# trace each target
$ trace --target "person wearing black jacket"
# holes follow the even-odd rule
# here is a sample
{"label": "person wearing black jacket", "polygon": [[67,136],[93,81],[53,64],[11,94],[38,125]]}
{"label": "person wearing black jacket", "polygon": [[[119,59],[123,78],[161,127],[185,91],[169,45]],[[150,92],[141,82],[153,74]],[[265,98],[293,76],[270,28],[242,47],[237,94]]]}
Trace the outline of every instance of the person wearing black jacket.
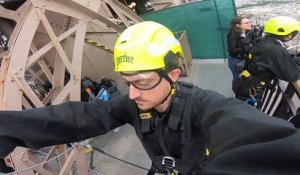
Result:
{"label": "person wearing black jacket", "polygon": [[296,20],[292,18],[283,16],[280,16],[269,19],[266,23],[264,29],[265,37],[257,39],[250,52],[252,58],[247,65],[247,70],[253,75],[262,81],[268,81],[276,78],[290,82],[296,81],[300,79],[300,71],[295,61],[291,56],[287,49],[285,48],[283,43],[291,40],[297,35],[300,30],[300,23]]}
{"label": "person wearing black jacket", "polygon": [[[280,79],[292,83],[296,89],[299,95],[300,93],[300,70],[297,64],[297,59],[295,56],[294,59],[285,47],[283,43],[291,40],[297,35],[300,30],[300,25],[298,21],[290,17],[279,16],[269,19],[265,24],[264,30],[265,36],[260,38],[256,39],[251,49],[250,50],[249,59],[247,59],[245,69],[254,77],[252,78],[259,82],[263,81],[267,83],[273,80]],[[244,83],[237,82],[234,89],[235,93],[241,96],[246,96],[247,94],[241,95],[244,91],[240,85]],[[242,76],[240,81],[244,81]]]}
{"label": "person wearing black jacket", "polygon": [[245,17],[243,17],[237,16],[239,17],[234,17],[231,21],[231,29],[228,34],[227,36],[228,52],[229,52],[228,65],[232,73],[233,77],[232,84],[237,80],[239,73],[241,73],[237,66],[240,64],[244,63],[245,60],[252,44],[255,38],[259,37],[259,35],[255,33],[252,29],[251,23],[249,19]]}
{"label": "person wearing black jacket", "polygon": [[[190,83],[186,83],[178,81],[180,74],[179,61],[184,56],[179,43],[169,29],[162,25],[155,22],[147,21],[139,23],[127,28],[117,39],[114,52],[115,64],[115,71],[120,73],[129,86],[129,93],[107,101],[96,100],[88,102],[70,102],[22,111],[0,111],[0,157],[7,156],[17,146],[36,148],[52,145],[79,141],[106,133],[111,130],[127,123],[133,126],[138,137],[152,161],[152,167],[148,175],[158,172],[170,174],[178,173],[195,175],[200,174],[296,174],[300,174],[300,131],[288,122],[281,119],[268,117],[256,109],[234,98],[227,98],[215,92],[198,88]],[[165,164],[167,159],[172,164]]]}

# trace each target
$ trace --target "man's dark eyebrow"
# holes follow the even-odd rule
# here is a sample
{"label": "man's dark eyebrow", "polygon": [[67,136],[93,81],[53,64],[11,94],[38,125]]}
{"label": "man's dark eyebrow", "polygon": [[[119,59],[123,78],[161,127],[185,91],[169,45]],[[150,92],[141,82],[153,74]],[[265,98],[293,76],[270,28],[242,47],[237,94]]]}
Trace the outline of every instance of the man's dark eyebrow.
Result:
{"label": "man's dark eyebrow", "polygon": [[142,81],[146,81],[143,79],[136,79],[138,80],[128,81],[126,79],[127,82],[132,83],[138,83]]}

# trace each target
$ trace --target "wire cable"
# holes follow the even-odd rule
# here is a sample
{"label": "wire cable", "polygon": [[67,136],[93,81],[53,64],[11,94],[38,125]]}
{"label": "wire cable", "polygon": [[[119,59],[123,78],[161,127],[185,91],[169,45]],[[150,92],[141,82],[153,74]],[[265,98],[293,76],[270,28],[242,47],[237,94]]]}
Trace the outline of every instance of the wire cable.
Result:
{"label": "wire cable", "polygon": [[[15,171],[4,175],[16,175],[16,174],[31,170],[32,170],[37,167],[42,166],[47,163],[57,159],[73,149],[79,143],[74,143],[76,144],[71,144],[72,146],[62,153],[48,160],[30,167],[17,171]],[[83,142],[82,144],[87,147],[91,148],[96,151],[105,155],[112,158],[124,163],[128,164],[137,168],[143,169],[143,170],[147,171],[151,170],[146,168],[135,164],[124,160],[116,157],[107,153],[103,150],[99,148],[94,147],[89,144]],[[90,171],[94,169],[89,169]]]}
{"label": "wire cable", "polygon": [[84,145],[87,146],[97,151],[98,152],[110,157],[117,160],[130,165],[144,170],[147,171],[151,170],[146,168],[135,164],[124,160],[116,157],[107,153],[103,150],[99,148],[94,147],[90,145]]}
{"label": "wire cable", "polygon": [[73,144],[71,147],[62,153],[58,155],[57,156],[50,159],[46,161],[43,161],[43,162],[27,168],[17,171],[12,172],[5,175],[16,175],[16,174],[31,170],[32,170],[37,167],[42,166],[45,164],[54,160],[57,159],[73,149],[77,144]]}

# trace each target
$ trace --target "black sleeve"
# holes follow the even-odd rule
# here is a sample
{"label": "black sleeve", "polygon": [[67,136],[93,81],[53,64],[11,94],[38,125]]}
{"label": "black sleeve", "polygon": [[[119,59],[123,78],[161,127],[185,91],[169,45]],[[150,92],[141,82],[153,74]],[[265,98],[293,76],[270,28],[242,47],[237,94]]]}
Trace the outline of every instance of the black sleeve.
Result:
{"label": "black sleeve", "polygon": [[288,122],[274,117],[267,116],[251,106],[235,99],[227,99],[217,94],[207,93],[201,96],[201,99],[196,100],[197,110],[197,121],[198,127],[202,129],[207,139],[208,149],[210,150],[209,163],[203,170],[205,174],[290,174],[299,174],[300,168],[297,164],[300,162],[300,136],[299,131]]}
{"label": "black sleeve", "polygon": [[244,55],[245,51],[244,50],[244,46],[238,44],[236,40],[237,38],[236,39],[236,34],[232,32],[230,32],[227,36],[227,41],[229,54],[232,55]]}
{"label": "black sleeve", "polygon": [[250,43],[253,44],[256,39],[262,37],[260,35],[252,30],[253,31],[248,32],[250,33]]}
{"label": "black sleeve", "polygon": [[285,48],[279,47],[273,51],[272,52],[272,59],[269,59],[269,64],[267,65],[269,68],[279,79],[284,80],[290,82],[296,81],[296,80],[300,79],[300,70],[299,68],[293,59]]}
{"label": "black sleeve", "polygon": [[292,58],[294,62],[295,62],[298,67],[300,67],[300,57],[296,56],[298,57],[294,57]]}
{"label": "black sleeve", "polygon": [[4,157],[13,150],[16,146],[20,146],[32,148],[39,148],[47,146],[68,143],[82,140],[103,134],[113,129],[126,123],[132,124],[131,118],[128,110],[128,106],[130,103],[126,95],[121,97],[115,98],[106,102],[98,100],[90,102],[68,102],[61,104],[21,111],[0,111],[0,156]]}
{"label": "black sleeve", "polygon": [[[293,57],[293,61],[297,64],[298,68],[300,65],[300,55],[295,56]],[[298,54],[300,54],[299,52]]]}

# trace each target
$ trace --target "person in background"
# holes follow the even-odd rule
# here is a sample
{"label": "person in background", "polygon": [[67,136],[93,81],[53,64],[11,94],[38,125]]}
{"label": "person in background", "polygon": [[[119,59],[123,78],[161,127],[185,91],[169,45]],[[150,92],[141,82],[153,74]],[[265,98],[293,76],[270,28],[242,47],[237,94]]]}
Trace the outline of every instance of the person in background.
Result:
{"label": "person in background", "polygon": [[[282,16],[278,16],[268,20],[265,24],[264,29],[265,36],[258,39],[254,42],[245,65],[245,69],[237,82],[234,86],[234,93],[239,95],[250,99],[248,88],[251,87],[254,91],[258,91],[259,87],[262,83],[268,85],[273,80],[277,81],[279,79],[292,83],[300,95],[300,70],[297,61],[298,57],[296,56],[292,57],[292,56],[284,46],[284,42],[287,42],[293,39],[299,33],[300,29],[300,23],[295,19],[290,17]],[[258,101],[258,103],[264,91],[264,87],[260,93],[254,93]],[[274,87],[268,87],[271,88],[276,88]]]}
{"label": "person in background", "polygon": [[237,80],[238,76],[241,72],[241,69],[245,60],[250,49],[251,45],[255,39],[256,38],[260,36],[256,34],[256,33],[252,31],[252,27],[251,23],[249,19],[245,17],[237,16],[239,17],[234,17],[231,21],[231,29],[228,34],[227,36],[228,52],[229,52],[228,65],[232,73],[233,78],[232,81],[232,86],[236,80]]}
{"label": "person in background", "polygon": [[300,29],[300,23],[295,19],[290,17],[282,16],[278,16],[268,20],[265,24],[264,31],[265,37],[257,39],[250,52],[249,62],[248,62],[246,67],[250,74],[254,75],[257,78],[262,81],[268,81],[276,78],[290,82],[296,81],[300,79],[300,71],[288,50],[284,46],[284,42],[287,42],[293,39],[299,33]]}
{"label": "person in background", "polygon": [[[200,89],[191,83],[178,81],[181,73],[179,62],[183,57],[181,45],[168,28],[158,23],[150,21],[145,21],[127,28],[117,39],[114,49],[114,59],[115,69],[129,86],[129,92],[107,101],[97,99],[89,102],[67,102],[57,105],[52,105],[41,108],[35,108],[22,111],[0,111],[0,157],[5,157],[17,146],[33,148],[39,148],[51,145],[76,142],[82,140],[104,134],[122,125],[129,124],[134,127],[136,133],[152,162],[148,175],[160,173],[171,175],[182,174],[196,175],[211,174],[277,174],[300,175],[300,131],[287,121],[267,116],[258,110],[234,98],[227,98],[213,91]],[[122,174],[131,174],[129,171]]]}
{"label": "person in background", "polygon": [[262,37],[263,35],[263,26],[259,24],[255,25],[254,24],[252,31],[253,29],[253,33],[254,32],[258,35]]}

